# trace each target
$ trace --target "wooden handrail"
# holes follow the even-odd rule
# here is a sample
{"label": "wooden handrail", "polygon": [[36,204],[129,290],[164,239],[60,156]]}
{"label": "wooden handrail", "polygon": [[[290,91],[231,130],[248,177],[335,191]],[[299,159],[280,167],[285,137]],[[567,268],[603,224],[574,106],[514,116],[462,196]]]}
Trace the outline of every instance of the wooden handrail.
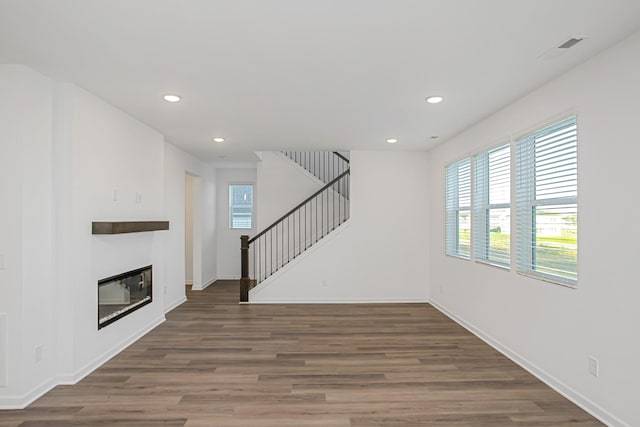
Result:
{"label": "wooden handrail", "polygon": [[278,224],[283,220],[292,214],[311,200],[324,191],[338,182],[342,178],[350,173],[350,169],[347,169],[346,171],[339,175],[320,189],[314,193],[302,202],[285,214],[261,232],[252,238],[247,241],[249,245],[274,227]]}
{"label": "wooden handrail", "polygon": [[333,154],[334,154],[349,164],[350,162],[351,161],[344,156],[338,152],[334,151],[333,150]]}
{"label": "wooden handrail", "polygon": [[[350,172],[349,159],[337,152],[326,152],[325,161],[332,155],[336,156],[332,160],[333,165],[338,164],[337,170],[348,168],[294,207],[252,238],[247,235],[241,236],[241,267],[240,290],[240,302],[245,303],[249,301],[249,291],[254,283],[260,283],[267,275],[263,277],[256,261],[256,252],[261,245],[260,240],[263,236],[266,243],[267,234],[275,229],[275,261],[269,251],[269,275],[273,274],[280,267],[289,262],[290,256],[294,258],[307,248],[307,204],[312,207],[314,198],[316,207],[315,224],[312,216],[311,223],[315,225],[315,240],[308,242],[311,245],[348,219],[349,179]],[[291,253],[289,247],[289,218],[293,216],[293,222],[295,227],[295,214],[305,208],[304,243],[304,249],[298,234],[298,253]],[[326,217],[323,216],[324,212],[323,206],[318,211],[319,196],[325,197],[323,193],[332,187],[336,194],[327,194],[327,201],[331,196],[334,203],[328,202],[327,206]],[[249,251],[253,242],[258,242],[254,246],[253,264],[257,280],[252,281],[250,277]],[[285,262],[284,250],[285,244],[283,229],[285,221],[287,221],[286,243],[287,249]],[[287,156],[300,165],[305,168],[309,162],[299,163],[296,159],[292,158],[289,152],[284,152]],[[329,172],[333,175],[335,169],[331,167],[323,170]],[[272,233],[269,233],[270,246],[274,241]],[[295,246],[296,232],[294,227],[293,232],[293,241]],[[332,206],[332,220],[329,216],[329,206]],[[326,230],[322,224],[323,218],[326,218]],[[267,258],[265,254],[264,259],[266,273]],[[300,228],[300,214],[298,214],[298,228]],[[279,228],[283,239],[278,238]],[[309,232],[311,235],[313,227],[309,226]],[[320,220],[320,229],[318,229],[318,220]],[[281,248],[277,247],[280,239]],[[263,265],[259,255],[260,266]],[[326,172],[325,177],[331,175]],[[337,194],[338,199],[334,200]],[[276,268],[272,269],[275,263]],[[314,160],[313,165],[317,164]]]}

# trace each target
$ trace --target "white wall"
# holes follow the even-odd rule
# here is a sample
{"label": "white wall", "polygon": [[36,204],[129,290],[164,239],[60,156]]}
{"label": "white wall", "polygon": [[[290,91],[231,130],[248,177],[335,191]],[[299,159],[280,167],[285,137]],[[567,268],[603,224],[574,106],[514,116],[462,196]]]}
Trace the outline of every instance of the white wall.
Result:
{"label": "white wall", "polygon": [[[637,247],[640,233],[635,220],[640,204],[632,183],[638,183],[637,164],[639,156],[637,123],[640,94],[640,32],[464,132],[431,152],[429,169],[431,254],[430,261],[430,297],[433,302],[577,402],[611,425],[640,425],[637,386],[640,382],[640,342],[637,338],[637,328],[640,323]],[[507,136],[513,135],[569,111],[577,113],[578,120],[579,190],[579,278],[576,290],[521,276],[515,273],[445,256],[444,169],[448,163],[475,152]],[[600,377],[589,376],[588,356],[596,357],[600,364]]]}
{"label": "white wall", "polygon": [[166,281],[167,287],[166,308],[170,309],[185,299],[185,180],[188,173],[193,179],[193,201],[197,209],[193,211],[194,247],[193,259],[194,265],[194,289],[201,289],[212,283],[217,277],[216,263],[217,259],[217,239],[216,184],[215,169],[169,143],[165,143],[165,216],[171,223],[165,248],[166,266]]}
{"label": "white wall", "polygon": [[[238,279],[240,276],[240,236],[245,235],[254,236],[256,233],[256,217],[260,208],[256,202],[259,193],[259,189],[256,184],[256,168],[216,168],[217,198],[217,266],[217,279]],[[230,184],[254,184],[254,206],[253,229],[229,229],[229,192],[228,188]]]}
{"label": "white wall", "polygon": [[[72,220],[58,224],[60,234],[70,238],[61,243],[66,257],[58,261],[63,270],[60,280],[63,297],[57,301],[56,311],[73,313],[71,328],[59,329],[60,338],[71,343],[71,347],[61,347],[60,359],[69,358],[73,362],[61,374],[65,381],[73,382],[95,368],[141,334],[149,330],[164,319],[164,238],[167,232],[153,232],[118,235],[91,235],[91,221],[130,220],[164,220],[164,139],[162,135],[87,92],[73,85],[63,83],[56,94],[58,106],[66,113],[56,114],[57,126],[68,129],[69,140],[54,139],[54,146],[63,163],[54,162],[54,173],[59,183],[68,182],[72,186],[58,189],[62,193],[68,192],[70,197],[57,200],[58,208],[67,212]],[[101,330],[97,330],[97,280],[150,264],[153,265],[153,302]]]}
{"label": "white wall", "polygon": [[[265,277],[280,268],[285,261],[292,258],[302,250],[318,239],[348,216],[349,202],[331,187],[305,206],[303,211],[307,214],[302,217],[295,215],[291,217],[289,221],[274,228],[271,234],[264,236],[265,241],[258,241],[251,245],[249,254],[251,278],[255,278],[259,275]],[[260,189],[257,199],[257,204],[260,208],[257,212],[257,232],[264,230],[296,206],[323,187],[325,183],[280,152],[262,152],[261,160],[257,165],[257,185]],[[318,165],[325,162],[307,160],[309,165]],[[263,260],[258,267],[254,266],[254,258]],[[255,253],[256,245],[268,250]],[[343,192],[347,189],[346,180],[342,180]],[[271,245],[272,239],[283,244]],[[319,211],[323,213],[316,215],[310,213]],[[342,168],[346,169],[347,165],[343,163]],[[299,234],[298,230],[306,230]],[[317,159],[322,158],[318,154]],[[336,160],[336,172],[338,166]]]}
{"label": "white wall", "polygon": [[[194,229],[200,237],[194,248],[205,262],[198,266],[196,275],[211,281],[216,277],[215,169],[165,142],[162,135],[91,94],[71,84],[57,83],[26,67],[2,65],[0,71],[0,139],[2,151],[0,158],[0,258],[4,258],[4,269],[0,268],[0,316],[5,327],[0,334],[0,408],[23,407],[57,384],[75,382],[162,321],[165,311],[184,301],[185,172],[198,176],[194,198],[199,204],[198,214],[194,214]],[[103,329],[97,330],[97,283],[99,279],[149,264],[153,264],[153,302]],[[163,220],[170,220],[170,231],[95,236],[91,234],[91,222],[103,220]]]}
{"label": "white wall", "polygon": [[194,240],[193,217],[194,213],[193,208],[194,198],[193,191],[194,181],[198,178],[186,173],[185,180],[185,280],[186,284],[193,285],[193,250]]}
{"label": "white wall", "polygon": [[[0,69],[0,181],[0,198],[2,205],[0,212],[0,254],[4,260],[4,269],[0,269],[0,313],[5,314],[6,328],[0,335],[6,334],[0,353],[0,408],[18,405],[35,389],[47,388],[55,369],[55,333],[50,302],[54,292],[51,278],[54,274],[51,248],[53,235],[52,220],[51,150],[52,132],[52,81],[23,66],[1,64]],[[35,351],[38,346],[42,349],[42,359],[36,362]]]}
{"label": "white wall", "polygon": [[[7,233],[9,249],[0,248],[6,254],[9,285],[1,287],[0,312],[8,314],[9,337],[8,387],[0,389],[0,407],[19,407],[31,401],[57,383],[75,381],[163,319],[163,256],[161,235],[156,232],[117,236],[91,236],[91,221],[100,220],[137,219],[162,219],[163,212],[163,136],[72,84],[59,84],[23,66],[2,66],[3,109],[0,118],[8,131],[3,143],[3,159],[11,159],[14,164],[2,168],[3,181],[13,184],[2,195],[3,204],[10,201],[12,205],[2,209],[14,230]],[[154,302],[104,329],[97,331],[97,283],[99,279],[149,264],[154,264]],[[143,198],[136,203],[135,193]],[[114,201],[114,189],[119,193]]]}
{"label": "white wall", "polygon": [[257,164],[257,182],[260,190],[256,199],[256,203],[260,208],[257,214],[257,230],[260,232],[323,186],[323,183],[284,155],[278,152],[262,152],[262,158]]}
{"label": "white wall", "polygon": [[351,151],[351,219],[342,226],[262,284],[250,291],[250,302],[355,302],[359,301],[404,302],[427,301],[427,295],[427,191],[427,153],[393,152]]}
{"label": "white wall", "polygon": [[277,152],[272,152],[273,154],[290,159],[295,164],[299,165],[301,169],[305,171],[322,182],[322,184],[326,184],[346,171],[349,167],[349,152],[338,153],[348,160],[344,160],[332,151],[312,151],[310,152],[287,152],[288,154]]}

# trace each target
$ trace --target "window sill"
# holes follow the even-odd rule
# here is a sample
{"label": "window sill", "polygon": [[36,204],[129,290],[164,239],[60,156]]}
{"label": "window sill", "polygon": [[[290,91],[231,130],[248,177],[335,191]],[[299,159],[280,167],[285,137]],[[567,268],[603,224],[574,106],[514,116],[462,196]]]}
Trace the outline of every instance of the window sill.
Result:
{"label": "window sill", "polygon": [[520,275],[541,281],[553,284],[558,285],[572,289],[577,289],[577,282],[571,282],[565,281],[561,279],[546,275],[518,271],[517,273]]}
{"label": "window sill", "polygon": [[475,259],[474,261],[479,264],[485,265],[491,267],[496,268],[503,271],[510,271],[511,269],[509,265],[501,264],[497,263],[493,263],[489,261]]}
{"label": "window sill", "polygon": [[470,257],[467,257],[460,255],[444,254],[448,257],[449,257],[462,260],[469,261],[470,261]]}

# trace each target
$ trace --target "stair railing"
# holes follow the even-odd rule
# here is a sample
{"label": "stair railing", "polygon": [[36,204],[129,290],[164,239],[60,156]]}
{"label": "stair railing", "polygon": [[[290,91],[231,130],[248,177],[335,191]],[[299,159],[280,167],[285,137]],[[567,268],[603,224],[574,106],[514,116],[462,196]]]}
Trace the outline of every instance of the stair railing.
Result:
{"label": "stair railing", "polygon": [[342,154],[336,151],[320,151],[310,152],[288,151],[282,151],[287,157],[305,169],[314,176],[326,184],[334,179],[348,169],[349,169],[350,160]]}
{"label": "stair railing", "polygon": [[241,261],[240,302],[248,302],[249,289],[265,280],[330,232],[342,224],[349,218],[350,210],[349,202],[350,186],[350,169],[348,168],[340,174],[258,234],[252,238],[246,235],[241,236]]}

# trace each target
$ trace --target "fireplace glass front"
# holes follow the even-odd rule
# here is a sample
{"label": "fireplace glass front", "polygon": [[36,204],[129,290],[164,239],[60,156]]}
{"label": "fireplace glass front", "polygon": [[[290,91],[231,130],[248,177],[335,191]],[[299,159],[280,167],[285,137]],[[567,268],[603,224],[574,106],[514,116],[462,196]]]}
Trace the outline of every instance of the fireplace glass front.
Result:
{"label": "fireplace glass front", "polygon": [[99,329],[123,317],[141,307],[152,302],[152,266],[147,266],[98,281],[98,329]]}

